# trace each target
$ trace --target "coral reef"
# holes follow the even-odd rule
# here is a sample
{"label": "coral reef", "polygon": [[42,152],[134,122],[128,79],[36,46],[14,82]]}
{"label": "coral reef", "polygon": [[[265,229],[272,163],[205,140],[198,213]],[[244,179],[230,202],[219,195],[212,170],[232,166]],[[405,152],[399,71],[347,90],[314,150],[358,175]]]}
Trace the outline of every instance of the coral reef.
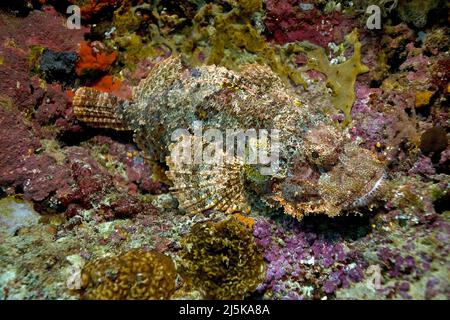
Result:
{"label": "coral reef", "polygon": [[[79,42],[83,41],[83,34],[90,29],[84,27],[80,30],[69,30],[65,28],[55,28],[54,26],[63,24],[65,20],[62,16],[56,13],[50,6],[47,11],[35,11],[31,13],[25,18],[21,19],[4,14],[0,15],[0,24],[1,28],[0,37],[1,47],[0,51],[1,61],[0,75],[3,80],[0,85],[1,95],[7,95],[19,110],[31,109],[40,101],[45,101],[46,99],[41,100],[43,91],[42,84],[30,77],[29,73],[33,58],[38,65],[40,60],[40,55],[46,49],[56,52],[76,52]],[[62,102],[60,108],[66,106]],[[39,28],[33,27],[39,24]]]}
{"label": "coral reef", "polygon": [[325,296],[330,296],[339,288],[347,288],[352,283],[361,282],[365,277],[364,271],[368,264],[356,251],[349,248],[344,244],[337,241],[322,238],[315,232],[308,230],[294,223],[294,228],[284,228],[270,221],[262,219],[255,222],[254,233],[258,246],[264,248],[264,256],[268,264],[264,283],[257,287],[259,291],[265,292],[273,298],[289,299],[302,299],[321,298]]}
{"label": "coral reef", "polygon": [[62,187],[69,176],[68,170],[63,166],[57,163],[55,159],[46,155],[41,155],[35,154],[35,151],[41,147],[40,141],[28,125],[16,114],[1,110],[0,113],[0,130],[3,137],[15,137],[8,139],[3,138],[1,141],[2,155],[0,162],[1,173],[0,182],[2,186],[12,188],[18,188],[22,189],[26,199],[32,199],[36,201],[42,201],[50,194]]}
{"label": "coral reef", "polygon": [[[450,179],[449,110],[450,84],[448,5],[445,1],[367,0],[342,1],[258,0],[182,1],[22,0],[0,2],[0,231],[0,299],[207,299],[449,299]],[[221,145],[205,138],[210,129],[279,130],[280,152],[273,168],[266,164],[245,162],[253,146],[270,152],[269,143],[248,137],[244,155],[220,166],[210,163],[184,163],[173,153],[187,141],[201,145],[207,159]],[[66,28],[67,6],[76,4],[81,10],[81,29]],[[368,5],[378,5],[381,10],[381,29],[368,29]],[[172,131],[182,128],[190,139],[172,139]],[[264,169],[275,169],[276,174],[266,175]],[[221,150],[216,156],[228,156]]]}
{"label": "coral reef", "polygon": [[258,251],[253,241],[251,230],[244,226],[234,218],[231,218],[217,223],[211,222],[200,223],[193,226],[190,232],[182,241],[183,248],[180,254],[182,261],[180,267],[180,272],[186,282],[200,289],[205,297],[211,299],[242,299],[246,293],[251,293],[261,281],[264,268],[262,256]]}
{"label": "coral reef", "polygon": [[6,137],[11,136],[17,139],[1,139],[1,145],[5,156],[1,158],[0,165],[1,170],[0,181],[3,187],[12,192],[20,189],[25,198],[40,202],[49,200],[58,211],[73,211],[75,205],[80,208],[88,209],[94,206],[98,209],[101,216],[107,217],[134,215],[139,212],[150,212],[155,209],[150,205],[140,202],[133,194],[125,195],[121,194],[123,190],[135,190],[139,188],[145,192],[158,193],[165,188],[163,184],[157,182],[152,176],[152,169],[145,165],[135,149],[128,158],[127,148],[111,140],[103,139],[102,145],[114,151],[113,156],[106,150],[101,157],[109,157],[109,161],[104,163],[105,167],[114,163],[123,167],[123,175],[118,174],[117,170],[110,173],[92,157],[89,151],[82,147],[67,147],[63,149],[53,145],[47,139],[40,140],[36,134],[37,130],[24,122],[17,113],[0,110],[2,134]]}
{"label": "coral reef", "polygon": [[84,299],[109,300],[116,299],[120,300],[127,299],[137,300],[162,299],[167,299],[172,295],[175,290],[176,269],[172,260],[168,257],[162,254],[155,252],[147,252],[140,250],[131,250],[117,257],[103,258],[86,264],[81,273],[81,285]]}
{"label": "coral reef", "polygon": [[[335,297],[339,299],[357,298],[362,299],[387,298],[392,299],[424,299],[448,297],[448,290],[445,286],[432,289],[437,283],[443,283],[448,275],[445,261],[448,249],[447,240],[448,219],[435,212],[432,204],[436,197],[442,197],[447,182],[432,184],[416,180],[407,185],[398,180],[397,200],[387,203],[388,212],[373,218],[353,218],[349,217],[342,221],[304,220],[300,223],[287,219],[260,219],[255,222],[254,231],[257,245],[264,249],[265,259],[268,263],[265,281],[257,288],[266,298],[289,299],[319,299]],[[416,205],[423,207],[419,210],[411,208]],[[415,191],[410,188],[418,188],[422,191]],[[410,208],[405,211],[398,208]]]}

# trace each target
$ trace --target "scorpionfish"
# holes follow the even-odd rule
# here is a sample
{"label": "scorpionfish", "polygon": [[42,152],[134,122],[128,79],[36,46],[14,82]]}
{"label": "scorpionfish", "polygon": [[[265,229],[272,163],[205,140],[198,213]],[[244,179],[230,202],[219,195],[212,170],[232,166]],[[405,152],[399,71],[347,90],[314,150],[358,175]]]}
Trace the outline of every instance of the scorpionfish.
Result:
{"label": "scorpionfish", "polygon": [[[370,151],[361,147],[331,120],[325,111],[332,108],[324,88],[320,89],[320,84],[311,84],[309,88],[297,89],[288,85],[268,67],[256,63],[242,66],[238,72],[214,65],[188,67],[180,56],[172,56],[156,64],[145,79],[133,89],[132,99],[127,100],[87,87],[80,87],[75,94],[73,104],[76,117],[91,126],[133,131],[136,144],[153,159],[167,165],[167,176],[173,184],[171,188],[179,203],[179,207],[192,215],[209,209],[230,213],[248,213],[253,208],[268,207],[283,208],[286,213],[299,219],[308,214],[325,214],[332,217],[359,207],[366,206],[374,199],[385,179],[385,164]],[[244,136],[245,144],[234,148],[234,143]],[[229,152],[240,148],[242,152],[237,155]],[[206,154],[219,161],[206,161]],[[185,132],[175,139],[174,132]],[[222,132],[226,138],[219,137],[216,132]],[[190,156],[192,161],[185,161]]]}

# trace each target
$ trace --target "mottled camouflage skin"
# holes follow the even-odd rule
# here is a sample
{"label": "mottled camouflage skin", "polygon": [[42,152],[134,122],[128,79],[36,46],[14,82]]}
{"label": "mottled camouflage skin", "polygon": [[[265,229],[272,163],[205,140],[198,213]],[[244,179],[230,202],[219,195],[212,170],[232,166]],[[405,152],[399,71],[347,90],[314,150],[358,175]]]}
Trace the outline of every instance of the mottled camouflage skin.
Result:
{"label": "mottled camouflage skin", "polygon": [[[136,143],[150,154],[169,165],[168,176],[174,184],[174,191],[178,198],[181,207],[189,212],[196,213],[209,209],[231,212],[240,211],[248,212],[255,192],[269,205],[281,203],[289,214],[299,218],[308,213],[324,213],[333,216],[358,204],[367,205],[382,180],[383,166],[372,154],[349,141],[343,133],[334,127],[324,111],[332,108],[325,94],[325,88],[318,83],[298,95],[267,67],[255,64],[243,66],[239,73],[216,66],[201,66],[194,69],[184,66],[180,58],[172,56],[154,67],[148,77],[134,88],[132,101],[115,101],[98,103],[99,99],[107,100],[104,94],[95,99],[91,91],[80,88],[75,97],[75,111],[81,120],[99,126],[99,119],[90,119],[95,106],[101,105],[110,112],[107,116],[127,129],[134,131]],[[264,177],[262,186],[254,187],[248,173],[253,172],[240,162],[224,166],[218,166],[201,164],[183,165],[170,157],[174,141],[170,138],[174,130],[181,128],[192,129],[193,121],[202,121],[204,130],[209,128],[228,129],[278,129],[280,133],[280,169],[276,175]],[[352,164],[352,157],[359,162]],[[252,188],[252,196],[247,192]]]}

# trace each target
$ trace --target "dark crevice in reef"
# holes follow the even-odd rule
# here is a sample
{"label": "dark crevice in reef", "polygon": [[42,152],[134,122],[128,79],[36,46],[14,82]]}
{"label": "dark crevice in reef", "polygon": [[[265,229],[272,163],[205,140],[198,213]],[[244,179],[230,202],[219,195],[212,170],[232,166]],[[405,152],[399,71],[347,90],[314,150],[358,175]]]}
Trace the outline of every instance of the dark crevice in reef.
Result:
{"label": "dark crevice in reef", "polygon": [[441,214],[445,211],[446,211],[450,210],[450,194],[448,191],[445,195],[436,200],[433,204],[434,208],[437,213]]}
{"label": "dark crevice in reef", "polygon": [[370,88],[380,88],[382,83],[382,80],[376,80],[374,79],[370,81]]}
{"label": "dark crevice in reef", "polygon": [[448,26],[448,9],[444,7],[443,9],[441,5],[436,8],[431,10],[428,14],[429,20],[428,18],[426,26],[421,29],[424,29],[430,28],[437,25],[444,26]]}
{"label": "dark crevice in reef", "polygon": [[[18,17],[26,17],[31,11],[36,10],[41,10],[44,5],[41,0],[15,0],[11,1],[0,1],[0,10],[8,12],[13,14]],[[66,0],[54,0],[52,1],[47,1],[46,5],[51,4],[55,9],[57,11],[63,14],[66,14],[67,8],[74,3]]]}
{"label": "dark crevice in reef", "polygon": [[14,1],[2,1],[0,4],[0,10],[3,11],[14,14],[18,17],[25,17],[30,13],[32,9],[28,3],[30,2],[26,0],[16,0]]}
{"label": "dark crevice in reef", "polygon": [[259,300],[263,300],[264,296],[264,292],[262,291],[255,291],[251,293],[248,296],[244,297],[244,300],[250,301]]}
{"label": "dark crevice in reef", "polygon": [[[425,106],[427,107],[423,107],[415,109],[415,111],[417,115],[422,117],[425,118],[429,117],[431,113],[431,106]],[[430,98],[430,102],[434,103],[435,99],[436,98],[432,98],[431,100]]]}
{"label": "dark crevice in reef", "polygon": [[[438,164],[436,167],[436,173],[439,174],[446,174],[446,175],[450,174],[450,165],[449,161],[447,161],[442,164]],[[440,155],[439,158],[437,161],[433,162],[433,157],[431,158],[433,163],[439,162],[440,158]],[[450,208],[450,206],[447,207]]]}
{"label": "dark crevice in reef", "polygon": [[400,47],[402,48],[398,48],[392,55],[391,59],[389,59],[388,64],[390,66],[389,69],[389,73],[395,73],[399,71],[401,65],[406,61],[407,57],[404,53],[403,55],[404,48]]}
{"label": "dark crevice in reef", "polygon": [[322,236],[326,239],[332,241],[341,238],[348,241],[354,241],[364,237],[370,233],[372,229],[371,226],[374,214],[368,211],[364,212],[360,215],[350,214],[332,218],[325,215],[306,216],[301,223],[305,230],[310,231]]}
{"label": "dark crevice in reef", "polygon": [[[50,3],[55,9],[57,11],[63,14],[67,14],[67,8],[75,3],[72,2],[68,0],[55,0]],[[37,2],[40,0],[36,0],[32,2]],[[48,0],[47,3],[49,2]]]}
{"label": "dark crevice in reef", "polygon": [[56,194],[56,192],[52,192],[47,198],[42,201],[33,203],[33,209],[37,212],[43,215],[46,214],[62,214],[66,211],[67,207],[62,204],[58,202],[53,201],[53,198]]}
{"label": "dark crevice in reef", "polygon": [[101,41],[105,39],[105,34],[109,29],[110,31],[111,26],[110,22],[104,21],[105,22],[100,22],[91,27],[91,28],[90,32],[85,34],[84,37],[85,41]]}
{"label": "dark crevice in reef", "polygon": [[74,133],[72,132],[66,132],[60,136],[58,140],[65,146],[76,146],[83,142],[87,141],[91,139],[96,136],[101,135],[107,136],[118,142],[123,143],[129,143],[133,144],[133,133],[130,131],[118,131],[110,129],[105,129],[93,128],[85,126],[81,132]]}
{"label": "dark crevice in reef", "polygon": [[[14,187],[14,194],[19,195],[23,195],[24,193],[23,186],[21,185],[17,185],[19,186]],[[6,191],[5,193],[5,197],[7,195]],[[9,191],[8,194],[10,193]],[[0,198],[2,197],[1,195]]]}
{"label": "dark crevice in reef", "polygon": [[354,241],[363,238],[372,232],[372,228],[373,220],[375,216],[375,212],[380,212],[382,209],[374,209],[371,211],[367,209],[360,209],[358,214],[350,212],[348,214],[335,217],[330,217],[322,214],[306,216],[300,221],[285,214],[282,208],[278,210],[273,211],[269,214],[270,218],[283,224],[289,225],[293,228],[299,227],[304,232],[311,232],[316,234],[327,241],[332,242],[345,240],[346,241]]}

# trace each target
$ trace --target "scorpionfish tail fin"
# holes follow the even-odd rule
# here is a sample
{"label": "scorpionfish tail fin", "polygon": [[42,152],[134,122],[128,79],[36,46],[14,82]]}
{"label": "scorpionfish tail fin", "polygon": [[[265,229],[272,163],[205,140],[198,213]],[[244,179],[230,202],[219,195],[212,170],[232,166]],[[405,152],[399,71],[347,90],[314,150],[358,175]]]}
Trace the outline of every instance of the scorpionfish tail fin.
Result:
{"label": "scorpionfish tail fin", "polygon": [[77,119],[93,127],[100,128],[108,128],[118,130],[128,130],[128,129],[121,119],[117,112],[120,108],[129,103],[129,101],[118,97],[111,94],[87,87],[80,87],[75,93],[73,101],[73,107],[74,113]]}

